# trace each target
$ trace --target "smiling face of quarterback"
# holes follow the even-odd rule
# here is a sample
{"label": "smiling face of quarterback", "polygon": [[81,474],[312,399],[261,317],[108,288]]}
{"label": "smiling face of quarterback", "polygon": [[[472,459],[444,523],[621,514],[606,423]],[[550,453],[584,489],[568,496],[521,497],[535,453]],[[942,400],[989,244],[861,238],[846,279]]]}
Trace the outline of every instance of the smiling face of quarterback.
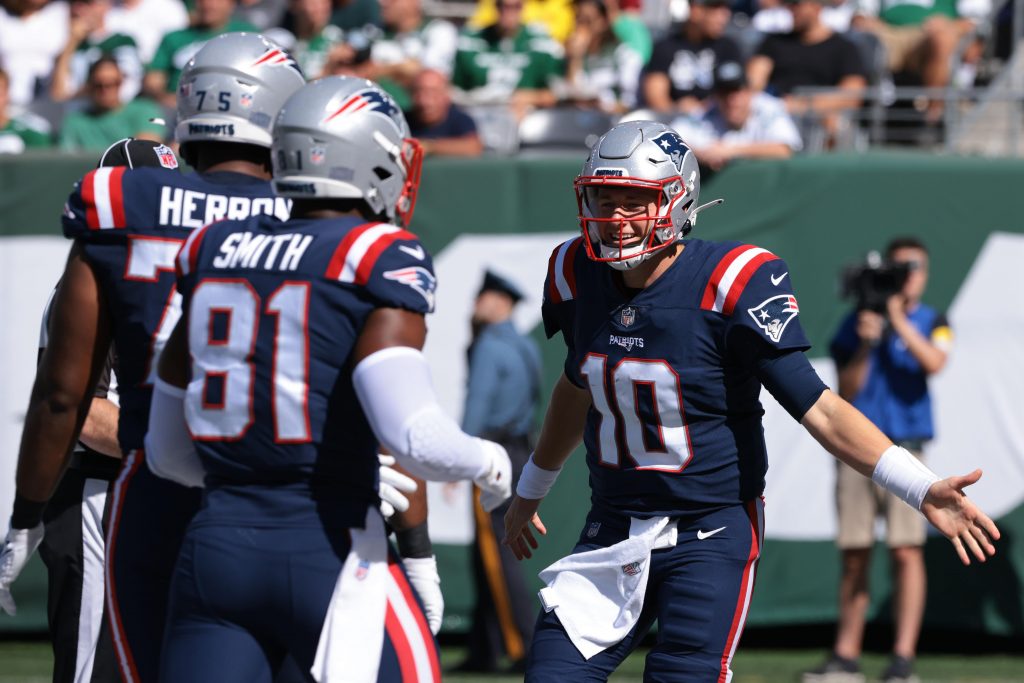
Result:
{"label": "smiling face of quarterback", "polygon": [[646,188],[606,186],[596,188],[591,208],[594,218],[619,220],[598,222],[601,241],[606,245],[618,248],[626,248],[634,246],[641,241],[650,233],[654,223],[653,217],[657,215],[659,207],[657,190]]}

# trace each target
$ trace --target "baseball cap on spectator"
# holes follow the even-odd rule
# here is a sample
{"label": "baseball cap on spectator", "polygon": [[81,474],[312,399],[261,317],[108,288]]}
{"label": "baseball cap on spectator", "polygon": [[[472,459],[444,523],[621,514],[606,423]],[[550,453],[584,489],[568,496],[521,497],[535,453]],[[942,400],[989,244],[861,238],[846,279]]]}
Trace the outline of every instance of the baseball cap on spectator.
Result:
{"label": "baseball cap on spectator", "polygon": [[747,86],[747,81],[744,68],[740,63],[733,61],[727,61],[716,66],[714,70],[714,90],[727,91],[743,89]]}
{"label": "baseball cap on spectator", "polygon": [[153,167],[172,169],[178,169],[178,160],[172,149],[161,142],[155,141],[131,138],[124,138],[114,143],[105,150],[96,167],[118,167],[122,166],[130,168]]}

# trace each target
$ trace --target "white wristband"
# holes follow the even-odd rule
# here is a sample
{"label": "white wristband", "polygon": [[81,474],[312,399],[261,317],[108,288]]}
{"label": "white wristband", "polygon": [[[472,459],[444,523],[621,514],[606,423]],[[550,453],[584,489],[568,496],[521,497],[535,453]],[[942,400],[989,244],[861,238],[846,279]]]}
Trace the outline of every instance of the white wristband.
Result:
{"label": "white wristband", "polygon": [[932,484],[941,479],[905,448],[894,445],[885,450],[878,461],[872,474],[873,481],[898,497],[915,509],[919,510]]}
{"label": "white wristband", "polygon": [[541,468],[535,464],[532,455],[524,467],[516,488],[516,494],[521,498],[534,500],[544,498],[555,482],[561,470],[549,470]]}

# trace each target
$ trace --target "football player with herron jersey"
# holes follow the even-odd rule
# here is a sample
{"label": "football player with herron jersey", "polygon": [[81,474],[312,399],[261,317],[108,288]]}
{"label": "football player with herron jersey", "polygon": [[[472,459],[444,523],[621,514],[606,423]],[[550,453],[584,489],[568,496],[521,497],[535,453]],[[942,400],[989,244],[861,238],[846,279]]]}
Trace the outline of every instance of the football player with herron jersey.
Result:
{"label": "football player with herron jersey", "polygon": [[953,543],[963,563],[993,554],[997,527],[962,492],[981,472],[940,480],[823,384],[803,354],[810,345],[798,321],[799,309],[788,265],[770,251],[746,244],[686,239],[699,211],[699,170],[694,154],[674,131],[658,122],[636,121],[616,125],[596,142],[575,182],[582,234],[554,249],[549,264],[542,315],[549,337],[560,332],[568,349],[564,373],[555,386],[535,452],[524,470],[506,518],[506,541],[520,557],[529,557],[545,527],[536,512],[569,455],[583,441],[590,473],[592,506],[574,552],[542,571],[541,611],[527,666],[526,682],[603,681],[640,642],[657,618],[657,642],[646,657],[646,679],[692,683],[726,682],[747,613],[763,536],[763,494],[767,464],[759,398],[762,385],[831,453],[917,508]]}

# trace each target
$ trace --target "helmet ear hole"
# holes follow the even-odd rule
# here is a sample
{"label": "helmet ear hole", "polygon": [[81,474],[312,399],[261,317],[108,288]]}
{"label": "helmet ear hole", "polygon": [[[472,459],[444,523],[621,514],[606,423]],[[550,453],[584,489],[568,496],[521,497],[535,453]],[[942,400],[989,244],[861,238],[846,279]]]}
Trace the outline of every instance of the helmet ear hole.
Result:
{"label": "helmet ear hole", "polygon": [[373,172],[379,180],[383,181],[386,180],[392,176],[392,173],[383,167],[378,166],[373,168]]}

